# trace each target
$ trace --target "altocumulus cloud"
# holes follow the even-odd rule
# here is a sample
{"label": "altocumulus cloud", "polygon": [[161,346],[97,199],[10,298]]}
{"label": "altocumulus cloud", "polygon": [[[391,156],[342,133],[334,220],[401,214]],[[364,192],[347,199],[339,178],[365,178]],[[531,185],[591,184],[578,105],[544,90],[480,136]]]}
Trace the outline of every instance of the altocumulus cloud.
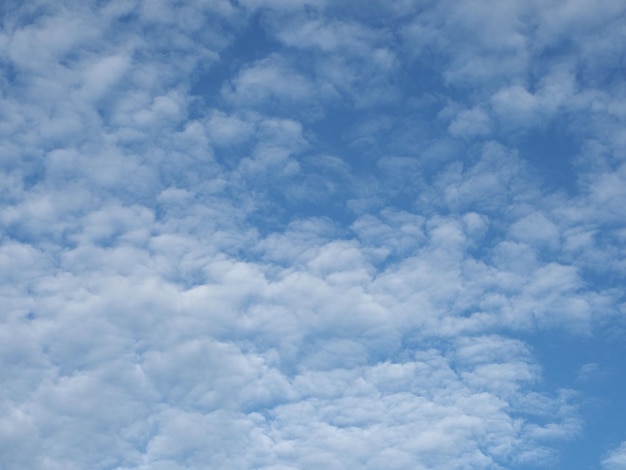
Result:
{"label": "altocumulus cloud", "polygon": [[355,2],[256,0],[10,2],[0,6],[0,202],[0,450],[2,468],[135,470],[364,468],[377,469],[625,468],[624,396],[618,395],[626,302],[620,287],[626,273],[625,83],[621,73],[626,49],[626,6],[615,0],[592,7],[578,1]]}

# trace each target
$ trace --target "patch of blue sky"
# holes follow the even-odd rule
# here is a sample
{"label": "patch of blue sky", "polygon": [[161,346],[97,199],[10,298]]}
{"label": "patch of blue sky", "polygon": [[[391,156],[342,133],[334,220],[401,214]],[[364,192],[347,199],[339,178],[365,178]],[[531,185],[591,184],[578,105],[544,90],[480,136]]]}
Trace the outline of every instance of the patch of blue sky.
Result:
{"label": "patch of blue sky", "polygon": [[624,352],[624,344],[620,337],[624,328],[618,327],[619,333],[613,331],[597,332],[603,337],[602,341],[595,337],[577,337],[557,335],[553,332],[539,333],[526,338],[542,366],[547,387],[569,389],[578,395],[579,414],[584,423],[579,438],[561,445],[561,455],[560,468],[597,468],[597,455],[603,455],[619,445],[623,440],[623,422],[626,417],[624,412],[625,400],[622,391],[625,387],[622,360]]}

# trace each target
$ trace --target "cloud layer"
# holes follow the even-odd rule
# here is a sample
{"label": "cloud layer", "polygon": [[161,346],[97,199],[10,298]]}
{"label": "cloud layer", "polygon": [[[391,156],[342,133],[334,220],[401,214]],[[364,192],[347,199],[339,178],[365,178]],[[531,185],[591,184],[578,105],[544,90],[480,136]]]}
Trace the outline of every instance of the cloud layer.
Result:
{"label": "cloud layer", "polygon": [[[0,32],[0,225],[0,377],[0,447],[4,468],[155,470],[222,468],[297,469],[301,468],[434,469],[559,467],[563,445],[587,438],[583,378],[615,364],[577,363],[579,382],[552,379],[545,371],[540,351],[546,335],[606,346],[607,336],[623,338],[625,251],[624,83],[620,71],[626,32],[622,2],[607,2],[591,9],[582,2],[412,2],[241,1],[71,2],[7,3]],[[623,467],[623,446],[607,454],[608,442],[594,442],[589,460],[610,469]]]}

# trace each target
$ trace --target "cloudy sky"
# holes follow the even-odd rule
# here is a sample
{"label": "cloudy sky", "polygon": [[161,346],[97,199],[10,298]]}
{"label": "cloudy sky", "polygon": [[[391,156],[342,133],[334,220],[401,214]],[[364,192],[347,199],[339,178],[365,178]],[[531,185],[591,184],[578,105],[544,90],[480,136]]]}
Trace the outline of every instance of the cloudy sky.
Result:
{"label": "cloudy sky", "polygon": [[33,0],[3,0],[0,11],[0,456],[5,470],[362,469],[626,469],[626,295],[626,4],[621,0],[195,0]]}

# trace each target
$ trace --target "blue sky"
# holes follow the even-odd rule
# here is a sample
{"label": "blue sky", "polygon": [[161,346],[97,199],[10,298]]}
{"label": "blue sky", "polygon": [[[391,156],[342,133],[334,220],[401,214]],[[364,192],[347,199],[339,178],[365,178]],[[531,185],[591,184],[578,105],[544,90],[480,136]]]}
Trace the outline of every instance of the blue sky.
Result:
{"label": "blue sky", "polygon": [[79,470],[286,469],[626,469],[626,338],[624,282],[626,273],[626,4],[613,0],[593,4],[579,0],[333,1],[326,0],[64,1],[4,2],[0,10],[0,448],[3,469]]}

